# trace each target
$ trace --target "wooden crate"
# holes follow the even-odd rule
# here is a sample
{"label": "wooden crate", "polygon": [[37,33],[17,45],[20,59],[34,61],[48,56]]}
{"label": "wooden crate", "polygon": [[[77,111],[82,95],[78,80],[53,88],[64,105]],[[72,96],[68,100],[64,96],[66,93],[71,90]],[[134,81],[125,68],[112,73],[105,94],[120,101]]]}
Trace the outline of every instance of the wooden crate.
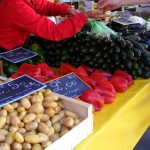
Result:
{"label": "wooden crate", "polygon": [[77,145],[83,140],[89,136],[93,131],[93,120],[92,105],[86,103],[72,98],[68,98],[68,97],[57,94],[59,98],[60,98],[64,99],[62,100],[65,105],[67,110],[70,110],[80,115],[83,119],[84,120],[68,132],[53,143],[48,147],[44,150],[73,150],[73,148]]}

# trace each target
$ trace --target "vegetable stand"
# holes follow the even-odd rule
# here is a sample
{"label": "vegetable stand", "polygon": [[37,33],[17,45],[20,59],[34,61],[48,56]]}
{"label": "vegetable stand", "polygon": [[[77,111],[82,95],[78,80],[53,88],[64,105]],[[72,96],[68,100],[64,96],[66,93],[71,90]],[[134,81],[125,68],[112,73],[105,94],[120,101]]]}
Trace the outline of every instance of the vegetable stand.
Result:
{"label": "vegetable stand", "polygon": [[130,87],[125,93],[117,94],[115,101],[111,104],[108,104],[104,106],[103,110],[95,113],[94,116],[94,130],[92,134],[85,140],[78,145],[75,149],[76,150],[90,150],[92,149],[97,150],[101,149],[102,150],[109,150],[113,149],[118,150],[132,150],[147,128],[149,126],[150,122],[150,112],[149,114],[150,103],[149,99],[150,95],[149,90],[150,92],[150,85],[149,80],[145,80],[139,79],[140,80],[135,80],[135,82],[134,86]]}

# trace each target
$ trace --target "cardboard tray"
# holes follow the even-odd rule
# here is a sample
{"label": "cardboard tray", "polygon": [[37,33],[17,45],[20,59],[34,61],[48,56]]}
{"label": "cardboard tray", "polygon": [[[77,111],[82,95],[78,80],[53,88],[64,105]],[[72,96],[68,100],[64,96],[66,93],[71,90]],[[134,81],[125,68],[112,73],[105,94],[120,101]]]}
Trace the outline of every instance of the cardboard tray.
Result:
{"label": "cardboard tray", "polygon": [[55,93],[59,98],[63,99],[63,102],[66,107],[66,109],[74,112],[80,115],[83,119],[84,120],[68,132],[53,143],[48,147],[44,150],[73,150],[75,146],[79,144],[82,140],[86,139],[93,131],[93,120],[92,105],[89,104],[78,100],[61,95]]}

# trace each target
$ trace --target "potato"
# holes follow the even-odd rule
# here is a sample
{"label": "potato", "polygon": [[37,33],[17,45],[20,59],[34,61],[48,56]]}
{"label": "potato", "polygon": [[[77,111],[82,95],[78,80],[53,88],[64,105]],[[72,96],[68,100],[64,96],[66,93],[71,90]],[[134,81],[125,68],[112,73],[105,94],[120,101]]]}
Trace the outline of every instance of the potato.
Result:
{"label": "potato", "polygon": [[19,128],[23,128],[25,126],[24,122],[20,122],[19,126],[18,124]]}
{"label": "potato", "polygon": [[43,101],[39,95],[33,95],[30,100],[32,104],[38,103],[42,103],[42,101]]}
{"label": "potato", "polygon": [[45,111],[45,115],[46,113],[49,117],[53,117],[55,114],[55,110],[52,108],[47,108]]}
{"label": "potato", "polygon": [[65,114],[66,110],[61,110],[58,114],[60,118],[64,118],[65,116]]}
{"label": "potato", "polygon": [[53,127],[56,133],[59,133],[61,130],[61,124],[57,122],[58,123],[55,123],[54,122]]}
{"label": "potato", "polygon": [[16,116],[12,116],[11,119],[11,124],[14,126],[18,126],[20,123],[20,119]]}
{"label": "potato", "polygon": [[46,89],[43,93],[44,97],[46,97],[46,96],[51,94],[53,92],[49,89]]}
{"label": "potato", "polygon": [[17,126],[10,126],[9,129],[9,131],[14,133],[15,132],[17,131],[19,127]]}
{"label": "potato", "polygon": [[4,129],[9,130],[9,128],[10,126],[6,124],[3,128]]}
{"label": "potato", "polygon": [[25,111],[20,112],[18,116],[18,117],[21,121],[27,113],[26,109]]}
{"label": "potato", "polygon": [[8,105],[3,106],[4,109],[11,113],[12,111],[13,113],[14,109],[12,105],[10,104],[6,104]]}
{"label": "potato", "polygon": [[65,117],[63,120],[63,124],[68,127],[72,127],[74,124],[74,119],[70,117]]}
{"label": "potato", "polygon": [[2,116],[6,117],[7,115],[7,111],[5,109],[1,109],[3,110],[0,110],[0,116]]}
{"label": "potato", "polygon": [[27,134],[23,137],[25,138],[25,142],[33,144],[37,144],[42,142],[42,141],[41,137],[35,134],[31,133],[29,134]]}
{"label": "potato", "polygon": [[37,94],[41,99],[43,103],[44,98],[43,94],[40,90],[39,92],[38,90]]}
{"label": "potato", "polygon": [[76,119],[80,118],[78,114],[75,113],[68,110],[66,110],[65,113],[66,116],[71,117],[74,119]]}
{"label": "potato", "polygon": [[9,125],[11,122],[11,118],[12,117],[8,116],[6,118],[6,123]]}
{"label": "potato", "polygon": [[0,135],[0,142],[3,142],[5,139],[5,135]]}
{"label": "potato", "polygon": [[38,123],[36,122],[30,122],[25,125],[25,129],[28,131],[36,130],[38,126]]}
{"label": "potato", "polygon": [[34,121],[35,122],[39,123],[40,121],[41,123],[40,117],[39,119],[37,115]]}
{"label": "potato", "polygon": [[55,94],[51,93],[51,94],[45,96],[44,101],[58,101],[58,96]]}
{"label": "potato", "polygon": [[0,150],[10,150],[10,148],[9,144],[5,143],[0,143]]}
{"label": "potato", "polygon": [[57,102],[59,107],[62,107],[60,108],[65,109],[65,106],[63,102],[59,99]]}
{"label": "potato", "polygon": [[48,146],[52,144],[52,142],[50,141],[45,141],[47,142],[42,142],[42,146],[44,149],[48,147]]}
{"label": "potato", "polygon": [[22,106],[20,106],[17,108],[17,112],[21,112],[25,110],[26,109]]}
{"label": "potato", "polygon": [[53,101],[45,101],[44,103],[43,101],[43,106],[46,108],[56,108],[57,107],[57,103]]}
{"label": "potato", "polygon": [[46,121],[45,124],[49,127],[53,126],[52,125],[52,124],[50,120]]}
{"label": "potato", "polygon": [[18,102],[14,102],[12,103],[11,104],[14,109],[15,109],[19,107],[19,103]]}
{"label": "potato", "polygon": [[9,144],[10,145],[13,143],[14,139],[13,135],[15,134],[12,132],[10,132],[6,137],[4,142]]}
{"label": "potato", "polygon": [[18,114],[18,113],[15,109],[14,111],[9,113],[8,115],[12,117],[13,116],[17,116]]}
{"label": "potato", "polygon": [[46,114],[37,114],[37,116],[40,120],[41,122],[45,122],[49,120],[49,116]]}
{"label": "potato", "polygon": [[55,122],[59,122],[60,118],[61,119],[59,115],[56,115],[52,117],[51,120],[52,124],[57,123]]}
{"label": "potato", "polygon": [[65,126],[62,126],[60,134],[60,136],[62,136],[68,132],[69,132],[69,128]]}
{"label": "potato", "polygon": [[37,114],[45,112],[44,111],[44,109],[41,103],[36,103],[32,105],[31,106],[29,109],[29,113],[33,113]]}
{"label": "potato", "polygon": [[39,144],[35,144],[34,146],[33,144],[32,150],[43,150],[42,146]]}
{"label": "potato", "polygon": [[26,129],[24,128],[20,128],[19,127],[18,132],[23,135],[24,134],[26,133]]}
{"label": "potato", "polygon": [[45,134],[48,134],[49,130],[49,129],[45,123],[44,122],[40,122],[38,125],[38,131]]}
{"label": "potato", "polygon": [[50,139],[50,141],[54,142],[60,138],[58,134],[56,133],[52,135],[51,135],[49,139]]}
{"label": "potato", "polygon": [[28,113],[30,114],[26,114],[23,118],[23,122],[26,123],[32,122],[36,117],[37,116],[33,113]]}
{"label": "potato", "polygon": [[21,144],[17,142],[13,142],[11,146],[11,149],[14,150],[22,150],[22,144]]}
{"label": "potato", "polygon": [[32,147],[30,143],[23,143],[22,146],[23,146],[23,150],[30,150]]}
{"label": "potato", "polygon": [[22,98],[20,101],[21,107],[22,105],[25,109],[29,109],[31,106],[31,104],[28,98]]}
{"label": "potato", "polygon": [[24,142],[24,138],[21,133],[17,132],[15,133],[14,134],[14,139],[19,143],[23,143]]}
{"label": "potato", "polygon": [[49,140],[49,139],[48,135],[47,135],[43,133],[38,133],[39,137],[41,138],[42,142],[45,142]]}
{"label": "potato", "polygon": [[53,127],[50,127],[49,130],[48,134],[47,134],[49,137],[55,133],[55,131]]}
{"label": "potato", "polygon": [[5,126],[6,122],[6,117],[2,116],[0,116],[0,129],[1,129]]}
{"label": "potato", "polygon": [[0,129],[0,135],[4,135],[5,136],[9,134],[9,132],[8,131],[4,129]]}
{"label": "potato", "polygon": [[58,106],[55,108],[54,107],[55,113],[56,114],[57,114],[62,110],[60,106],[56,105]]}

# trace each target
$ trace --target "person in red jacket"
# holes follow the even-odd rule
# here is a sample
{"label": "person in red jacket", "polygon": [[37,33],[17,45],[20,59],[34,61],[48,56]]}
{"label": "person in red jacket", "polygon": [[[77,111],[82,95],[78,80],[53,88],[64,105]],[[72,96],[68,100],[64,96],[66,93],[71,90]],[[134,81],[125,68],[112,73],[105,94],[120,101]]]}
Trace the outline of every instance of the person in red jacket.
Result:
{"label": "person in red jacket", "polygon": [[[79,31],[80,31],[83,26],[87,21],[87,18],[92,18],[96,19],[105,17],[105,16],[101,11],[97,12],[93,12],[91,11],[84,13],[74,9],[69,5],[65,3],[60,3],[62,4],[55,3],[45,0],[0,0],[0,47],[5,49],[7,50],[11,50],[17,47],[23,46],[25,42],[31,34],[33,34],[42,38],[49,40],[55,41],[59,41],[73,36]],[[73,16],[69,17],[57,25],[46,16],[56,16],[58,15],[64,16],[68,15],[72,15]]]}

